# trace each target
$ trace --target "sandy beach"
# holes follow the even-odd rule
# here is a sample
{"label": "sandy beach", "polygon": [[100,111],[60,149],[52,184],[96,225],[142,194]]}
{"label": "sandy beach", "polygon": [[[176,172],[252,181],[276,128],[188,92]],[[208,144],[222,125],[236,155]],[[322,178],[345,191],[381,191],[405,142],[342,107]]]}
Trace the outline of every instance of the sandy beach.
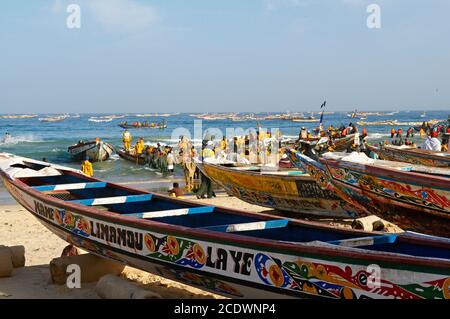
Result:
{"label": "sandy beach", "polygon": [[[60,286],[52,284],[48,265],[53,258],[60,256],[67,243],[46,229],[41,223],[22,207],[18,205],[2,205],[0,209],[0,245],[12,246],[17,245],[25,246],[26,263],[24,267],[14,269],[13,276],[6,278],[0,278],[0,298],[49,298],[94,299],[99,298],[95,291],[95,283],[83,284],[81,289],[69,289],[65,286]],[[223,298],[216,295],[153,275],[127,266],[124,271],[123,276],[135,282],[143,287],[159,294],[164,298]],[[192,196],[188,196],[187,199],[204,203],[251,211],[263,212],[271,209],[248,204],[234,197],[230,197],[225,194],[218,194],[217,198],[199,200]]]}

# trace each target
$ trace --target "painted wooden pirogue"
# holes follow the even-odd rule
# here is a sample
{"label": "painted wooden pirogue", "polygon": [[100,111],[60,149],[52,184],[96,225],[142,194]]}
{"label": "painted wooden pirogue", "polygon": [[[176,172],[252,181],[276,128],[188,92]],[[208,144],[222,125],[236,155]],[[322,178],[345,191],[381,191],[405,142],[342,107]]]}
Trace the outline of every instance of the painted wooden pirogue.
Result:
{"label": "painted wooden pirogue", "polygon": [[296,169],[264,170],[264,167],[251,165],[240,165],[235,163],[225,164],[215,164],[206,159],[202,162],[196,161],[197,167],[207,176],[213,181],[223,188],[229,194],[249,203],[266,207],[307,215],[311,215],[323,217],[344,218],[352,218],[357,217],[355,209],[337,196],[332,192],[328,190],[322,190],[311,176],[305,174],[303,170]]}
{"label": "painted wooden pirogue", "polygon": [[68,147],[68,151],[71,156],[78,161],[83,160],[88,157],[91,162],[104,161],[110,157],[114,151],[114,147],[108,143],[102,141],[98,141],[94,140],[92,141],[87,141],[85,142],[81,141],[74,145]]}
{"label": "painted wooden pirogue", "polygon": [[406,229],[439,236],[450,237],[450,169],[444,168],[437,168],[398,162],[369,159],[364,153],[324,153],[320,163],[296,151],[288,151],[295,165],[304,168],[318,183],[322,188],[332,191],[362,212],[371,212]]}
{"label": "painted wooden pirogue", "polygon": [[[345,137],[336,138],[334,139],[335,151],[345,151],[354,143],[355,135],[356,134],[351,134]],[[298,140],[288,140],[290,141],[283,142],[283,147],[294,148],[298,145]],[[302,141],[306,142],[310,142],[314,147],[316,143],[320,141],[321,137],[313,137],[313,138],[302,140]]]}
{"label": "painted wooden pirogue", "polygon": [[144,156],[143,155],[137,156],[136,155],[134,152],[135,151],[127,152],[123,149],[119,149],[115,151],[120,157],[126,160],[133,162],[138,165],[144,165],[146,164],[146,160]]}
{"label": "painted wooden pirogue", "polygon": [[371,145],[367,145],[368,149],[379,155],[380,159],[387,160],[405,162],[415,164],[438,167],[443,167],[450,168],[450,153],[446,152],[439,152],[414,148],[413,147],[389,145],[384,145],[379,147]]}
{"label": "painted wooden pirogue", "polygon": [[7,154],[0,153],[0,174],[5,185],[13,197],[51,231],[66,241],[102,257],[113,259],[150,272],[230,297],[273,297],[366,298],[441,299],[450,297],[450,240],[412,233],[389,235],[340,229],[313,223],[274,218],[265,214],[248,213],[212,206],[208,206],[148,193],[89,178],[76,170]]}

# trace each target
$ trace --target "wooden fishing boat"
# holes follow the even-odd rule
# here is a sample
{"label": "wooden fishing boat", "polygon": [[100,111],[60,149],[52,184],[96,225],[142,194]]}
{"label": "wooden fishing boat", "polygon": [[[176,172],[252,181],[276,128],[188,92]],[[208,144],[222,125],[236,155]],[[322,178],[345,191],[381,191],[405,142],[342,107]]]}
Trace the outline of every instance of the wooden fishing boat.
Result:
{"label": "wooden fishing boat", "polygon": [[23,114],[25,115],[1,115],[0,118],[5,119],[29,119],[37,117],[37,115],[27,114]]}
{"label": "wooden fishing boat", "polygon": [[31,213],[51,231],[65,241],[99,256],[111,259],[174,280],[232,298],[266,298],[289,297],[334,299],[345,298],[353,299],[360,298],[442,299],[450,297],[450,239],[411,233],[389,234],[362,232],[289,219],[275,219],[269,215],[237,211],[213,206],[208,206],[133,189],[87,177],[80,172],[69,168],[2,153],[0,157],[0,175],[6,187],[15,200]]}
{"label": "wooden fishing boat", "polygon": [[378,147],[371,145],[367,145],[368,149],[369,149],[378,155],[380,159],[393,161],[397,161],[428,166],[439,167],[443,167],[450,168],[450,153],[446,152],[439,152],[428,150],[419,149],[412,147],[405,146],[385,145]]}
{"label": "wooden fishing boat", "polygon": [[67,119],[67,117],[66,115],[63,115],[59,116],[51,117],[39,118],[39,121],[44,122],[61,122]]}
{"label": "wooden fishing boat", "polygon": [[91,162],[105,161],[112,155],[114,151],[114,147],[108,143],[98,140],[99,141],[95,140],[91,141],[81,141],[74,145],[68,147],[68,152],[75,160],[80,161],[85,160],[87,156]]}
{"label": "wooden fishing boat", "polygon": [[291,151],[290,155],[296,166],[300,166],[313,176],[322,188],[333,191],[339,196],[350,203],[361,212],[373,213],[406,229],[439,236],[450,237],[450,169],[442,168],[434,168],[406,163],[369,159],[364,153],[325,153],[319,163],[298,152]]}
{"label": "wooden fishing boat", "polygon": [[168,127],[166,123],[164,122],[162,123],[134,123],[130,124],[126,123],[121,123],[120,122],[119,127],[126,129],[165,129]]}
{"label": "wooden fishing boat", "polygon": [[137,156],[134,152],[134,151],[132,148],[129,153],[124,149],[118,149],[120,150],[116,150],[116,152],[121,158],[132,162],[138,165],[147,165],[146,160],[144,155]]}
{"label": "wooden fishing boat", "polygon": [[[335,147],[335,151],[339,152],[341,151],[345,151],[354,143],[355,135],[356,134],[351,134],[344,137],[336,138],[334,140]],[[290,140],[283,143],[282,144],[283,147],[292,148],[294,148],[298,146],[298,140]],[[316,146],[323,137],[314,137],[307,139],[301,141],[307,142],[309,142],[314,146]]]}
{"label": "wooden fishing boat", "polygon": [[196,165],[203,173],[220,186],[230,195],[249,203],[275,209],[297,213],[308,216],[339,218],[353,218],[357,217],[355,210],[343,200],[336,196],[334,193],[327,190],[322,190],[311,176],[298,169],[286,169],[270,170],[260,166],[239,164],[231,162],[227,164],[217,164],[205,159],[203,162],[197,161]]}

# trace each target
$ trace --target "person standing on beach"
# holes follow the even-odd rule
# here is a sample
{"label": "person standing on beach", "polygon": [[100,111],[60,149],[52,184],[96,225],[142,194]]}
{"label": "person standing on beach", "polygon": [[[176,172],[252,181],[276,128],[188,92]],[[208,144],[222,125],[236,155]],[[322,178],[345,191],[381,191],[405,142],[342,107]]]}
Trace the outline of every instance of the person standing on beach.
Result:
{"label": "person standing on beach", "polygon": [[94,175],[92,163],[90,162],[88,158],[86,158],[85,161],[82,162],[81,167],[81,171],[85,174],[90,177],[93,177]]}
{"label": "person standing on beach", "polygon": [[167,152],[167,167],[169,172],[173,173],[174,171],[175,158],[172,152],[172,148],[169,148]]}

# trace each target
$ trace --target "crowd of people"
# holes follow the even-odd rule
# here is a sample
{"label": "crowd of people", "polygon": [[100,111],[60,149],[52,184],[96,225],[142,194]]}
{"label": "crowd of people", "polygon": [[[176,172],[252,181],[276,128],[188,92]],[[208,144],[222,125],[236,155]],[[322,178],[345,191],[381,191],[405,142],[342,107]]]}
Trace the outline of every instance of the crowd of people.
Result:
{"label": "crowd of people", "polygon": [[169,146],[164,146],[159,143],[156,144],[156,146],[146,145],[144,139],[140,136],[132,148],[132,135],[128,130],[124,130],[122,137],[123,143],[123,148],[125,152],[136,158],[136,162],[142,161],[152,169],[158,170],[162,173],[173,173],[174,171],[175,157],[173,153],[173,148]]}
{"label": "crowd of people", "polygon": [[[175,165],[179,165],[184,169],[185,185],[184,191],[196,193],[199,198],[215,196],[211,182],[195,165],[196,160],[214,159],[219,162],[224,161],[231,161],[242,164],[277,164],[281,167],[290,167],[289,162],[284,155],[284,146],[281,141],[281,131],[274,134],[260,128],[257,128],[246,135],[217,139],[213,136],[205,135],[201,147],[197,150],[188,137],[181,136],[176,146],[164,146],[158,143],[154,146],[145,145],[143,138],[138,138],[136,142],[132,148],[132,137],[129,131],[125,130],[123,134],[123,140],[124,150],[142,161],[146,165],[163,173],[173,173]],[[376,157],[366,146],[365,139],[368,135],[365,127],[360,132],[354,123],[337,127],[329,126],[326,130],[321,126],[312,133],[302,126],[298,138],[295,142],[298,150],[310,156],[317,158],[319,153],[326,151],[335,151],[335,140],[351,136],[352,140],[347,149],[348,152],[366,152],[369,157]],[[420,138],[427,138],[419,147],[423,149],[437,151],[448,151],[448,136],[450,136],[450,124],[446,127],[432,126],[425,121],[419,131]],[[404,134],[403,128],[391,129],[391,144],[417,147],[414,141],[416,133],[414,127],[409,127]],[[178,184],[174,184],[170,194],[177,197],[182,196],[183,192]],[[441,132],[443,136],[442,141],[438,138]],[[202,181],[200,185],[196,184],[198,180]],[[89,165],[86,165],[86,170],[89,171]]]}
{"label": "crowd of people", "polygon": [[[427,122],[423,122],[419,129],[419,135],[421,139],[425,139],[425,141],[418,146],[414,140],[415,134],[415,130],[412,126],[406,131],[405,140],[403,137],[403,128],[396,129],[391,127],[391,145],[401,146],[406,145],[404,146],[417,147],[426,150],[436,151],[441,152],[448,152],[448,148],[450,132],[450,123],[447,125],[442,125],[444,124],[433,126]],[[439,136],[442,136],[442,140],[439,139]],[[386,141],[385,144],[389,144]]]}

